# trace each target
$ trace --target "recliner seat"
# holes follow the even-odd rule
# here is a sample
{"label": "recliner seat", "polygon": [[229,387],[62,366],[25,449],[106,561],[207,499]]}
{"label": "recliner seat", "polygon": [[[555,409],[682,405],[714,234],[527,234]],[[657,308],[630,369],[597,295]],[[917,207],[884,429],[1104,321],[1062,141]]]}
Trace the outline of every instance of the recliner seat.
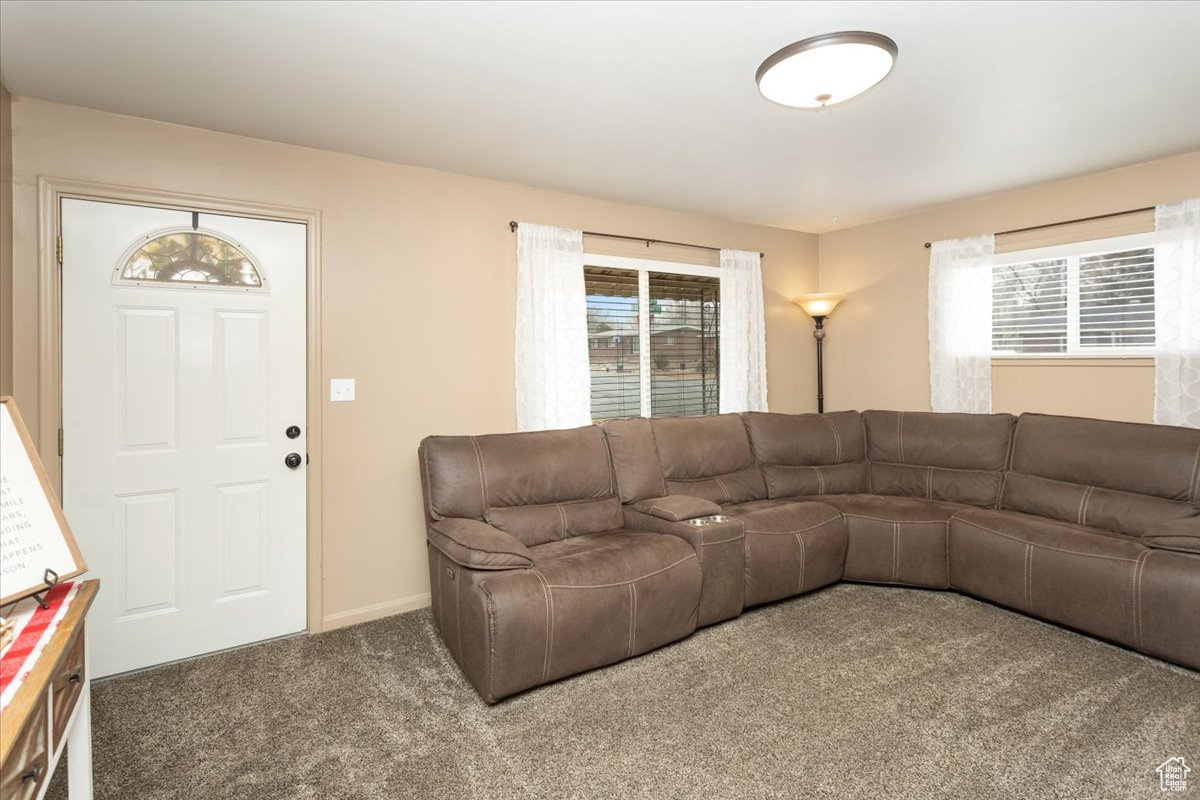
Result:
{"label": "recliner seat", "polygon": [[603,433],[598,427],[569,430],[483,436],[429,437],[419,447],[428,531],[431,596],[435,622],[452,655],[481,696],[489,703],[534,686],[637,655],[688,635],[695,629],[702,576],[695,548],[681,538],[625,528]]}
{"label": "recliner seat", "polygon": [[847,580],[960,591],[1198,669],[1200,663],[1200,430],[1040,415],[982,415],[879,411],[820,414],[756,413],[686,418],[627,419],[569,431],[427,438],[420,447],[434,621],[453,656],[484,699],[490,702],[530,687],[648,651],[760,605]]}
{"label": "recliner seat", "polygon": [[[744,586],[742,608],[777,600],[836,582],[842,575],[846,548],[846,536],[840,513],[824,504],[772,500],[750,444],[741,416],[727,415],[613,421],[604,426],[611,436],[615,430],[627,438],[635,436],[648,437],[638,448],[661,475],[661,483],[648,481],[634,499],[651,505],[664,499],[639,495],[662,491],[665,497],[691,496],[713,504],[711,511],[726,514],[742,522]],[[630,465],[621,449],[613,452],[617,478],[629,469],[645,470],[645,464]],[[646,513],[636,504],[626,514],[626,525],[644,526]]]}

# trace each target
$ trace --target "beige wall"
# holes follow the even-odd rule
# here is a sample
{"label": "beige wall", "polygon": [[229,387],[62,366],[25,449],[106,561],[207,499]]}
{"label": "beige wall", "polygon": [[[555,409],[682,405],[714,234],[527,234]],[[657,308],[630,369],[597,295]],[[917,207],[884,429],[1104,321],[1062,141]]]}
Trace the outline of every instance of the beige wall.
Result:
{"label": "beige wall", "polygon": [[5,86],[0,85],[0,395],[10,394],[12,389],[13,328],[12,311],[12,254],[13,217],[12,212],[12,154],[11,95]]}
{"label": "beige wall", "polygon": [[997,360],[993,362],[993,409],[998,412],[1018,413],[1027,411],[1143,422],[1152,422],[1154,381],[1153,359],[1075,359],[1063,361],[1031,360]]}
{"label": "beige wall", "polygon": [[[830,407],[928,409],[925,242],[1167,202],[1200,194],[1200,153],[1005,193],[881,223],[815,236],[507,184],[19,98],[11,103],[12,137],[8,135],[8,94],[1,92],[3,154],[12,146],[12,290],[0,279],[0,313],[15,303],[14,313],[0,321],[0,359],[11,355],[12,388],[33,430],[38,430],[37,247],[37,177],[49,176],[316,209],[323,213],[323,387],[331,376],[358,378],[358,400],[351,404],[324,404],[323,590],[326,625],[345,624],[425,604],[428,592],[415,448],[430,433],[509,431],[514,428],[513,353],[515,240],[506,223],[513,219],[764,251],[770,407],[785,412],[813,410],[814,398],[812,325],[787,298],[816,288],[820,255],[820,289],[851,294],[829,323],[826,395]],[[997,411],[1037,410],[1124,419],[1150,419],[1153,370],[1145,359],[1097,362],[996,362],[994,395]],[[54,464],[53,442],[43,442],[43,454]],[[445,326],[447,314],[471,324]]]}
{"label": "beige wall", "polygon": [[[820,282],[822,291],[846,292],[850,296],[830,320],[827,340],[826,397],[829,408],[886,408],[928,410],[930,405],[926,306],[928,258],[927,241],[963,237],[1172,202],[1200,195],[1200,151],[1185,155],[957,203],[910,216],[825,234],[820,237]],[[1047,363],[994,361],[994,406],[997,411],[1041,411],[1150,422],[1153,408],[1153,366],[1147,358],[1122,361],[1070,361]]]}
{"label": "beige wall", "polygon": [[515,238],[506,224],[513,219],[764,252],[770,405],[774,410],[796,412],[814,408],[813,351],[808,321],[788,298],[817,288],[817,236],[599,200],[18,98],[13,100],[15,201],[16,395],[27,418],[37,408],[37,176],[58,177],[317,209],[323,213],[324,323],[322,384],[331,377],[357,378],[357,402],[324,406],[324,617],[331,625],[345,624],[427,603],[427,572],[415,450],[421,437],[432,433],[496,432],[514,429],[513,348],[515,290]]}

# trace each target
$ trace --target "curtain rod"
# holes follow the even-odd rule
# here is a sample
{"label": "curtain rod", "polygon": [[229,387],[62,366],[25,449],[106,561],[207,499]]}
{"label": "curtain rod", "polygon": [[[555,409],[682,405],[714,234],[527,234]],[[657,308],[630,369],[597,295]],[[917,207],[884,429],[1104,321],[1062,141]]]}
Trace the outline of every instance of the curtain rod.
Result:
{"label": "curtain rod", "polygon": [[[613,234],[588,231],[582,231],[583,235],[634,241],[645,242],[647,247],[653,244],[671,245],[718,252],[722,248],[643,237]],[[510,232],[515,232],[520,224],[516,221],[509,221]],[[765,253],[759,252],[760,258],[765,258]]]}
{"label": "curtain rod", "polygon": [[[1134,209],[1079,218],[1057,222],[1025,227],[997,232],[995,236],[1009,235],[1065,225],[1099,220],[1156,210],[1154,206]],[[930,248],[932,243],[926,242],[923,247]]]}

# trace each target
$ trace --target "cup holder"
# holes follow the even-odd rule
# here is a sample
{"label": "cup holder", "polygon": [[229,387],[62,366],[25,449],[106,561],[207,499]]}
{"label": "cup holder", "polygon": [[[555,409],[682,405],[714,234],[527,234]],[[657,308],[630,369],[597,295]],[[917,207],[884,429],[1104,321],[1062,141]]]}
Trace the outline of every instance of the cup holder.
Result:
{"label": "cup holder", "polygon": [[728,522],[732,519],[728,516],[719,514],[694,518],[686,520],[687,524],[699,527]]}

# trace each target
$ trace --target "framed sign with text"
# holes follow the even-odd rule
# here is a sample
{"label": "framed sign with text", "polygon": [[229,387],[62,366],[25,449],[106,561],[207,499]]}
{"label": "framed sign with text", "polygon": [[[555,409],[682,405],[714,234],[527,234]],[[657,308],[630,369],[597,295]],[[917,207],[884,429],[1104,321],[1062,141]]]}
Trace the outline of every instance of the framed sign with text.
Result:
{"label": "framed sign with text", "polygon": [[49,588],[45,579],[49,569],[62,581],[85,572],[87,568],[52,488],[40,458],[12,398],[0,396],[0,606]]}

